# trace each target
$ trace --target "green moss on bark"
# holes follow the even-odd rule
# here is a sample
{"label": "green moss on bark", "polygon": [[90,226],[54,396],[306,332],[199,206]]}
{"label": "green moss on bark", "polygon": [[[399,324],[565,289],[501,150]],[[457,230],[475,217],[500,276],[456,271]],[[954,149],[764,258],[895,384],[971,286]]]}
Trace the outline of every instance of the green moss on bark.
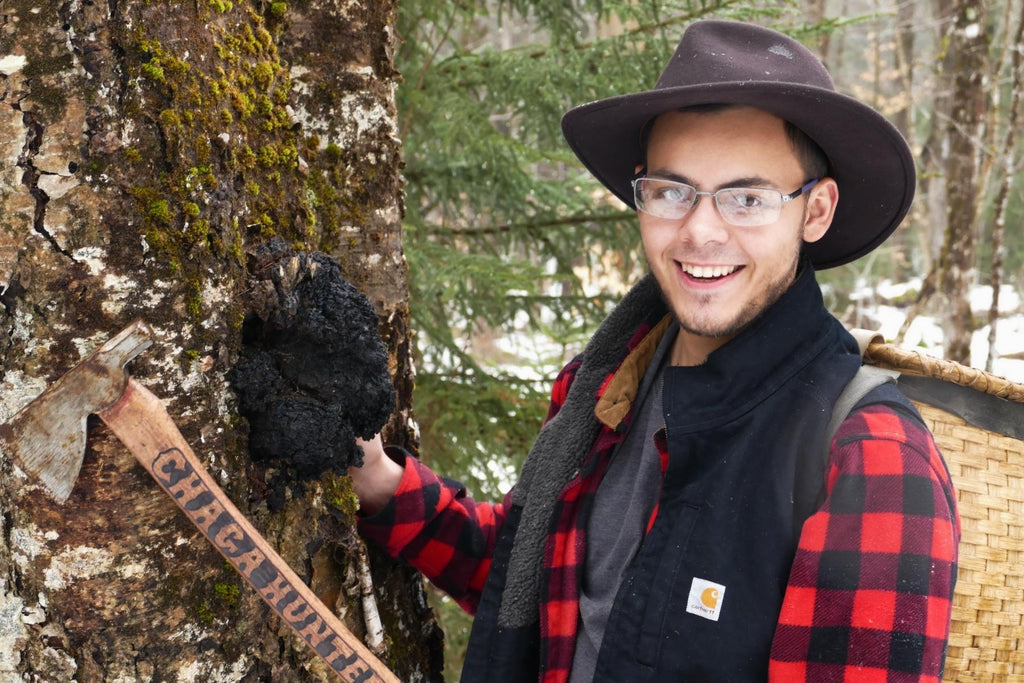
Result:
{"label": "green moss on bark", "polygon": [[[198,320],[204,316],[202,297],[209,272],[222,272],[222,261],[244,269],[244,245],[248,237],[261,241],[276,235],[307,250],[317,246],[315,211],[309,206],[315,200],[300,169],[300,149],[306,149],[306,141],[293,125],[288,110],[291,88],[290,77],[277,52],[274,34],[262,16],[247,3],[212,2],[190,9],[207,15],[204,22],[183,21],[172,29],[159,24],[137,24],[127,43],[137,70],[129,75],[136,85],[138,116],[150,124],[153,134],[124,149],[121,161],[128,169],[127,177],[155,177],[157,182],[132,189],[147,248],[152,249],[155,262],[180,281],[188,315]],[[229,187],[221,187],[217,178],[233,180]],[[180,34],[194,27],[205,27],[203,32]],[[153,169],[159,158],[163,167]]]}

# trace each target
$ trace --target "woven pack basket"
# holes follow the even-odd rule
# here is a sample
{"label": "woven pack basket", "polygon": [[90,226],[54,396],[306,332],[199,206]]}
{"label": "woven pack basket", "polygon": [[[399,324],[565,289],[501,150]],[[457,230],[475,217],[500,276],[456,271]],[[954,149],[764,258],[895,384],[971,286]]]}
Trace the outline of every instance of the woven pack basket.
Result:
{"label": "woven pack basket", "polygon": [[953,362],[936,359],[876,341],[865,348],[864,362],[900,372],[899,387],[913,400],[933,434],[949,468],[957,495],[963,536],[959,548],[959,572],[956,586],[944,681],[1024,683],[1024,386]]}

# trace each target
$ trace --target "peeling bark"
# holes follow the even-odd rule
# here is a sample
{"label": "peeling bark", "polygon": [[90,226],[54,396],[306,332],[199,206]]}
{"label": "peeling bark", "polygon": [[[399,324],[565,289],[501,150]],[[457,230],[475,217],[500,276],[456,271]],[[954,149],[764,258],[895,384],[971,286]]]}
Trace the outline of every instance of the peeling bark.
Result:
{"label": "peeling bark", "polygon": [[[344,590],[345,576],[367,553],[354,530],[354,500],[345,478],[331,475],[291,488],[282,507],[267,506],[269,466],[253,464],[247,452],[246,426],[224,377],[239,356],[242,319],[251,307],[246,254],[275,236],[300,249],[324,251],[340,261],[346,277],[370,298],[379,315],[399,405],[386,430],[389,441],[414,447],[410,405],[412,378],[406,272],[401,246],[400,145],[395,133],[393,45],[394,2],[171,2],[71,0],[63,3],[5,2],[0,30],[0,420],[5,420],[107,337],[140,315],[157,330],[158,342],[131,365],[132,374],[159,396],[210,473],[294,569],[357,635],[366,634],[365,589]],[[0,456],[0,680],[81,681],[330,681],[327,671],[238,577],[97,419],[89,418],[86,459],[69,501],[59,506]],[[372,583],[383,626],[382,656],[403,680],[440,679],[440,635],[424,599],[420,578],[371,552]]]}

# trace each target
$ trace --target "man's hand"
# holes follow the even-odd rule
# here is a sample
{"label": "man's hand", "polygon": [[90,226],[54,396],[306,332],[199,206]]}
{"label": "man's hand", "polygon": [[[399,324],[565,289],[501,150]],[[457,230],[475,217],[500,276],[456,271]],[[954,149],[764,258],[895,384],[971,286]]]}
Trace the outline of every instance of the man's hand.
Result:
{"label": "man's hand", "polygon": [[362,514],[372,515],[380,511],[393,496],[398,487],[404,472],[403,468],[385,454],[380,435],[376,434],[369,442],[356,437],[356,445],[363,449],[363,465],[359,467],[349,467],[348,472],[352,480],[353,489],[360,502]]}

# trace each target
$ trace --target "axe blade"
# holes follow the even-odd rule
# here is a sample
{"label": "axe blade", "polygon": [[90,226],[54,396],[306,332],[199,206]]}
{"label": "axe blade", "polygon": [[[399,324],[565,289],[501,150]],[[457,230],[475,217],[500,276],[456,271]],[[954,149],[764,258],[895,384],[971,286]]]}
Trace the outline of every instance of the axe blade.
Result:
{"label": "axe blade", "polygon": [[141,320],[135,320],[91,353],[22,409],[7,423],[0,426],[0,450],[15,461],[24,471],[39,481],[47,492],[59,503],[65,502],[69,496],[80,471],[86,445],[86,421],[89,414],[100,411],[116,402],[125,390],[128,378],[124,366],[152,344],[153,329]]}

